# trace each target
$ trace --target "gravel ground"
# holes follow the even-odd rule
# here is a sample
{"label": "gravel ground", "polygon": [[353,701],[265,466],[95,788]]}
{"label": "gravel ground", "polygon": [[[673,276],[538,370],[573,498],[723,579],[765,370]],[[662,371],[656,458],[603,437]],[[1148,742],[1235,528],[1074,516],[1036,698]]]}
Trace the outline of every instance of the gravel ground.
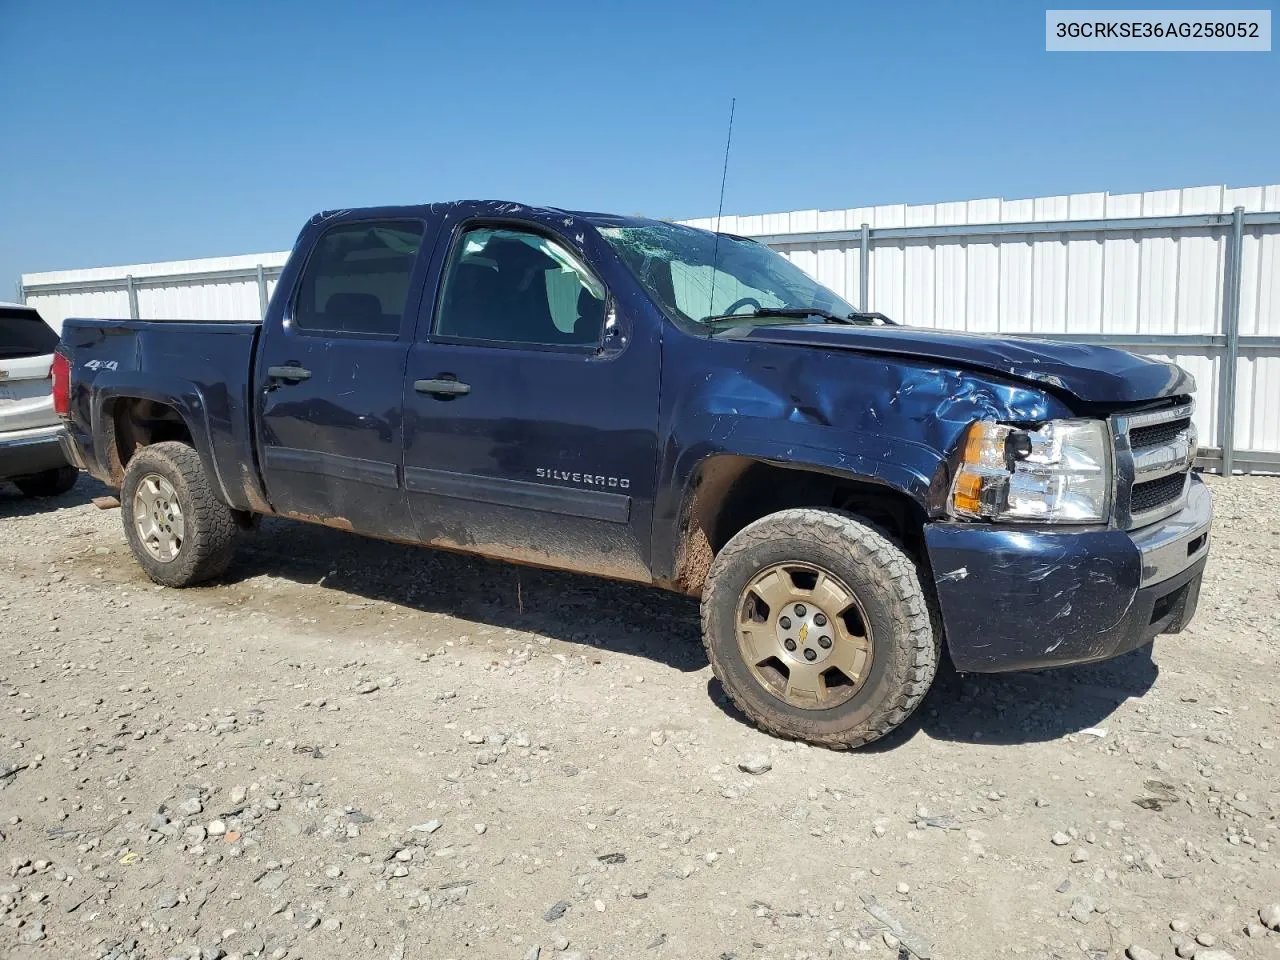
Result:
{"label": "gravel ground", "polygon": [[906,728],[871,749],[844,755],[770,739],[744,724],[712,679],[698,640],[695,604],[655,591],[370,541],[327,529],[270,521],[247,542],[224,583],[180,592],[153,587],[130,558],[116,512],[88,504],[102,490],[85,479],[67,496],[40,505],[0,491],[0,956],[19,958],[642,958],[993,957],[1280,957],[1280,907],[1275,644],[1280,621],[1280,479],[1211,479],[1219,515],[1199,616],[1187,632],[1108,664],[1029,675],[944,676]]}

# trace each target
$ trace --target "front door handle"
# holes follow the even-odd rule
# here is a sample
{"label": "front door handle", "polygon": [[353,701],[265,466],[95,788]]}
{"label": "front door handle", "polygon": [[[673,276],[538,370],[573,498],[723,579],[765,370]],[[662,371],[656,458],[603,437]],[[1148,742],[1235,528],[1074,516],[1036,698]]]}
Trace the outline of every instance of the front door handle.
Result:
{"label": "front door handle", "polygon": [[288,383],[297,383],[310,378],[312,374],[310,370],[295,364],[272,366],[267,367],[267,375],[269,379],[282,381]]}
{"label": "front door handle", "polygon": [[454,379],[441,379],[428,379],[415,381],[414,386],[415,391],[433,396],[441,399],[462,396],[469,394],[472,386]]}

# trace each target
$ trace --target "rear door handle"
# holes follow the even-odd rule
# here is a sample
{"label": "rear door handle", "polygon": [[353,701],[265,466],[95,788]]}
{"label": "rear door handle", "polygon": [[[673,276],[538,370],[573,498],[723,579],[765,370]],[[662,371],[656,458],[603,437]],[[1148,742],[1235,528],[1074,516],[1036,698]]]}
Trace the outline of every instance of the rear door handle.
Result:
{"label": "rear door handle", "polygon": [[463,396],[469,394],[472,386],[454,379],[426,379],[415,381],[414,386],[415,391],[441,398]]}
{"label": "rear door handle", "polygon": [[289,365],[270,366],[266,369],[268,378],[289,383],[297,383],[310,378],[312,374],[310,370],[295,364],[287,364]]}

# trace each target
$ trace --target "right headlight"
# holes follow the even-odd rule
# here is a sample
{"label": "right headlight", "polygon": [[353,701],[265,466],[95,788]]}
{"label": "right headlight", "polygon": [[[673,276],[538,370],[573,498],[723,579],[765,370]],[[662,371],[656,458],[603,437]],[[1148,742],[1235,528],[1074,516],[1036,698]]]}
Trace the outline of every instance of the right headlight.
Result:
{"label": "right headlight", "polygon": [[1081,523],[1105,522],[1109,515],[1112,477],[1110,432],[1105,421],[1093,419],[1053,420],[1035,427],[1022,427],[990,421],[973,422],[966,434],[962,458],[950,491],[950,512],[956,517],[1002,521]]}

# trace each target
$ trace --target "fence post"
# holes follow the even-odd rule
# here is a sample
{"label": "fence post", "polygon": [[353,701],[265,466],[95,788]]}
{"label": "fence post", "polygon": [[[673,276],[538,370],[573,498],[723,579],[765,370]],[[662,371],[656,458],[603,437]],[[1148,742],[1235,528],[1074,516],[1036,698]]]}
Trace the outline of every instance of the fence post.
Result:
{"label": "fence post", "polygon": [[1239,350],[1239,313],[1242,276],[1243,232],[1244,206],[1236,206],[1233,211],[1224,275],[1224,311],[1223,320],[1226,343],[1222,381],[1220,442],[1222,453],[1222,476],[1232,476],[1235,446],[1236,385]]}
{"label": "fence post", "polygon": [[869,311],[869,295],[868,290],[869,282],[870,231],[869,224],[864,222],[861,226],[860,247],[860,282],[859,309],[864,312]]}
{"label": "fence post", "polygon": [[126,287],[130,319],[135,320],[140,319],[135,278],[131,275],[126,276]]}
{"label": "fence post", "polygon": [[265,321],[269,298],[267,284],[263,264],[258,264],[256,268],[256,275],[261,319]]}

